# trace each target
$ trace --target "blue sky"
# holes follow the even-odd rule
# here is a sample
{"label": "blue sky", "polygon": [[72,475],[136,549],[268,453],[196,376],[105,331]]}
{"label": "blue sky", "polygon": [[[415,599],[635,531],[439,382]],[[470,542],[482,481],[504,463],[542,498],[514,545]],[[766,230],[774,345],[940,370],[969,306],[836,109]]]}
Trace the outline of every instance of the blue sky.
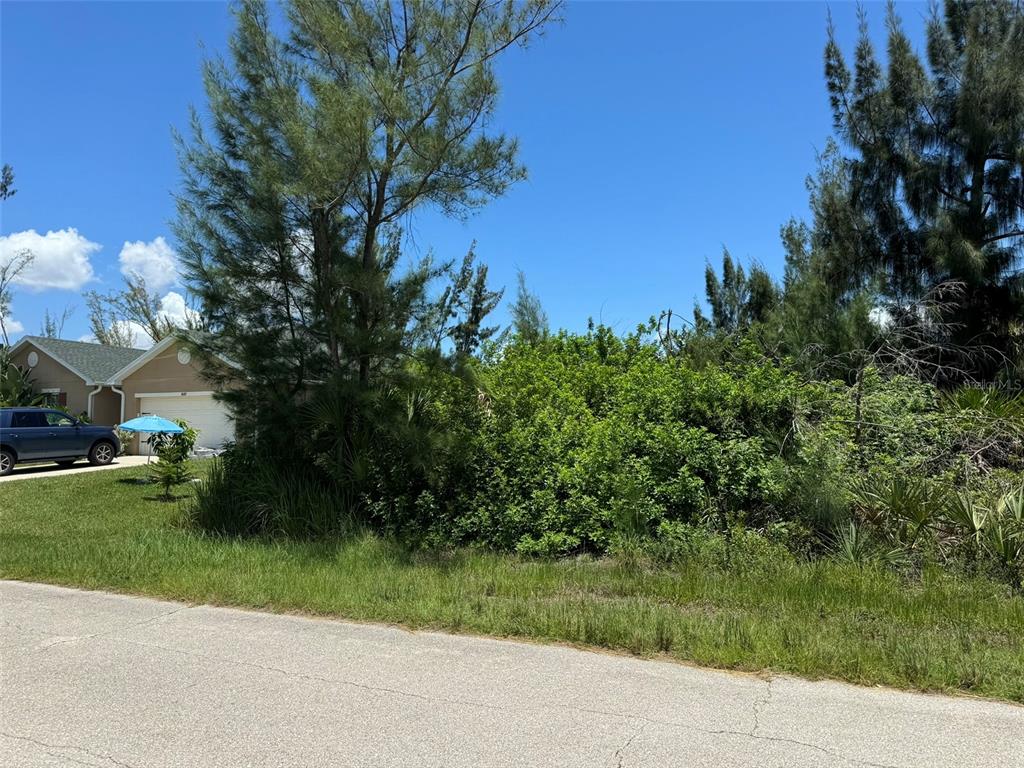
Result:
{"label": "blue sky", "polygon": [[[742,260],[758,260],[778,276],[783,268],[778,228],[791,217],[807,216],[806,178],[832,129],[821,66],[827,7],[822,3],[693,3],[575,2],[566,7],[565,20],[524,53],[513,52],[498,67],[504,93],[495,124],[517,137],[531,178],[463,223],[424,210],[414,221],[408,251],[458,259],[475,238],[478,255],[489,264],[493,282],[514,291],[516,268],[522,268],[555,326],[581,330],[590,316],[625,332],[665,307],[688,312],[702,292],[705,261],[718,262],[723,244]],[[217,2],[4,2],[0,14],[0,158],[15,167],[18,194],[4,204],[0,226],[5,252],[28,244],[40,251],[29,285],[16,286],[11,319],[36,334],[46,308],[55,314],[74,304],[63,336],[76,339],[88,332],[82,291],[116,289],[124,267],[141,268],[164,293],[185,293],[174,277],[174,243],[169,230],[178,172],[170,130],[186,127],[189,104],[204,107],[200,78],[201,58],[224,50],[232,24],[227,5]],[[847,52],[856,40],[856,6],[832,2],[832,14]],[[922,47],[925,4],[899,3],[910,38]],[[873,37],[884,50],[884,5],[867,4]]]}

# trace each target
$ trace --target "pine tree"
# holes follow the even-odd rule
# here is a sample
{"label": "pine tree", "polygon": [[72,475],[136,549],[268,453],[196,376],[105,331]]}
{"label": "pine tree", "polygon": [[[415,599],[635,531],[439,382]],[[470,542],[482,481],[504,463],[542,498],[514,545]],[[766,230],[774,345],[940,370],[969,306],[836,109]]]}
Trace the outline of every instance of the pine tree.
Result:
{"label": "pine tree", "polygon": [[93,337],[97,343],[109,346],[128,348],[135,347],[135,335],[130,326],[119,315],[106,296],[94,291],[89,291],[84,294],[90,328]]}
{"label": "pine tree", "polygon": [[[409,362],[430,332],[421,320],[439,316],[426,288],[447,270],[424,259],[403,271],[401,222],[428,206],[462,217],[500,194],[524,176],[515,141],[491,128],[498,90],[494,61],[511,46],[527,44],[553,16],[558,4],[550,1],[449,3],[433,0],[381,3],[292,0],[284,4],[287,38],[274,33],[264,1],[246,0],[237,7],[230,61],[208,61],[203,72],[211,119],[192,118],[192,138],[179,140],[184,186],[178,198],[177,234],[186,278],[211,332],[198,341],[201,353],[219,352],[243,366],[245,386],[227,392],[242,434],[295,444],[296,410],[316,394],[340,439],[338,454],[353,458],[384,418],[373,408],[409,389]],[[467,329],[458,344],[467,349],[481,332]],[[478,309],[490,303],[485,290],[480,289]]]}
{"label": "pine tree", "polygon": [[699,307],[694,308],[695,327],[729,333],[746,330],[756,323],[763,323],[779,304],[779,291],[771,277],[764,268],[757,264],[751,265],[749,276],[742,266],[734,261],[727,249],[723,249],[722,264],[722,278],[718,277],[713,267],[708,263],[705,273],[706,297],[712,313],[710,321],[704,316]]}
{"label": "pine tree", "polygon": [[44,310],[44,317],[40,329],[40,335],[49,338],[58,339],[62,337],[64,327],[67,321],[74,311],[74,306],[69,306],[64,309],[60,315],[55,315],[51,314],[48,308]]}
{"label": "pine tree", "polygon": [[[475,354],[482,343],[493,337],[498,330],[498,326],[483,326],[484,319],[499,305],[504,290],[492,291],[487,286],[487,265],[475,263],[475,243],[464,259],[460,269],[453,277],[450,287],[446,290],[439,303],[444,316],[442,323],[443,335],[451,339],[457,357],[464,358]],[[450,318],[459,320],[449,330],[446,326]]]}
{"label": "pine tree", "polygon": [[538,296],[528,289],[524,272],[520,269],[517,274],[517,294],[515,303],[511,306],[512,324],[512,330],[518,338],[530,344],[535,344],[547,337],[549,332],[548,319]]}
{"label": "pine tree", "polygon": [[[825,55],[825,72],[837,133],[854,153],[847,163],[849,194],[845,200],[835,200],[821,223],[838,239],[846,240],[843,252],[836,252],[828,270],[851,291],[876,282],[881,296],[897,308],[914,303],[946,282],[960,286],[950,319],[955,342],[964,345],[992,344],[1007,351],[1024,336],[1024,271],[1021,264],[1024,245],[1024,6],[1012,0],[993,0],[981,3],[947,0],[941,17],[936,9],[928,23],[926,62],[915,53],[891,4],[888,13],[888,67],[884,70],[873,51],[864,14],[851,72],[830,26]],[[865,226],[849,227],[854,219]]]}

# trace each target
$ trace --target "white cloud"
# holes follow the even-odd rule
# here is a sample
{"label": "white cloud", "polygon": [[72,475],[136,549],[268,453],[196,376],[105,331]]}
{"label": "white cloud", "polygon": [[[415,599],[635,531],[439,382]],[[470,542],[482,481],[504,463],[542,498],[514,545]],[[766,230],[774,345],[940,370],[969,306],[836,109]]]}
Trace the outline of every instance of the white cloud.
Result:
{"label": "white cloud", "polygon": [[163,318],[168,320],[177,327],[185,327],[198,318],[198,314],[186,304],[185,298],[177,292],[171,291],[161,298],[160,310],[159,314]]}
{"label": "white cloud", "polygon": [[20,273],[15,283],[35,291],[49,289],[78,290],[95,278],[89,256],[102,248],[101,246],[80,235],[74,227],[41,234],[32,229],[0,237],[0,263],[9,263],[24,250],[33,253],[33,259],[26,269]]}
{"label": "white cloud", "polygon": [[24,332],[24,327],[22,323],[8,316],[3,318],[4,325],[9,335],[10,334],[15,334]]}
{"label": "white cloud", "polygon": [[119,255],[122,274],[129,277],[137,275],[143,278],[148,289],[155,291],[164,290],[178,281],[178,264],[177,255],[161,235],[148,243],[142,241],[125,242]]}
{"label": "white cloud", "polygon": [[125,321],[132,336],[131,346],[138,349],[148,349],[153,346],[154,342],[150,337],[143,326],[131,321]]}
{"label": "white cloud", "polygon": [[153,346],[153,342],[146,330],[142,325],[132,321],[121,320],[113,322],[115,325],[124,329],[127,331],[130,346],[137,349],[148,349]]}

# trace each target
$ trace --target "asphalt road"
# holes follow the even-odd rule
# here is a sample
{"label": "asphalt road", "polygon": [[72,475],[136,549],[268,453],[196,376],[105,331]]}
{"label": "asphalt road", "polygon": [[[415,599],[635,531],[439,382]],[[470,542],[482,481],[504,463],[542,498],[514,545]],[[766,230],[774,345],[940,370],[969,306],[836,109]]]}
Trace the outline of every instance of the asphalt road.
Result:
{"label": "asphalt road", "polygon": [[0,765],[10,768],[88,765],[106,768],[253,766],[609,766],[776,766],[783,768],[834,766],[1000,766],[1024,766],[1024,708],[996,702],[922,695],[787,678],[762,678],[570,649],[149,600],[22,583],[0,582]]}

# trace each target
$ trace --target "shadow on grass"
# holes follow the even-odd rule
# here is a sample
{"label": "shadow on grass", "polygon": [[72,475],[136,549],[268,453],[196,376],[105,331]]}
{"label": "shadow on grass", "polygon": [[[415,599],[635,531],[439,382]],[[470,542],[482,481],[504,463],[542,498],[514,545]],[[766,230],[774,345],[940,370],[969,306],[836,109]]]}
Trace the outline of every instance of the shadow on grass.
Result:
{"label": "shadow on grass", "polygon": [[175,523],[178,529],[212,541],[244,543],[271,548],[286,547],[294,554],[301,554],[302,558],[312,565],[336,562],[340,554],[352,554],[354,546],[361,551],[361,555],[379,564],[388,564],[395,567],[431,566],[445,573],[458,570],[468,555],[464,550],[432,549],[418,547],[376,530],[367,523],[347,523],[339,530],[318,535],[299,535],[284,531],[243,534],[207,528],[187,517]]}

